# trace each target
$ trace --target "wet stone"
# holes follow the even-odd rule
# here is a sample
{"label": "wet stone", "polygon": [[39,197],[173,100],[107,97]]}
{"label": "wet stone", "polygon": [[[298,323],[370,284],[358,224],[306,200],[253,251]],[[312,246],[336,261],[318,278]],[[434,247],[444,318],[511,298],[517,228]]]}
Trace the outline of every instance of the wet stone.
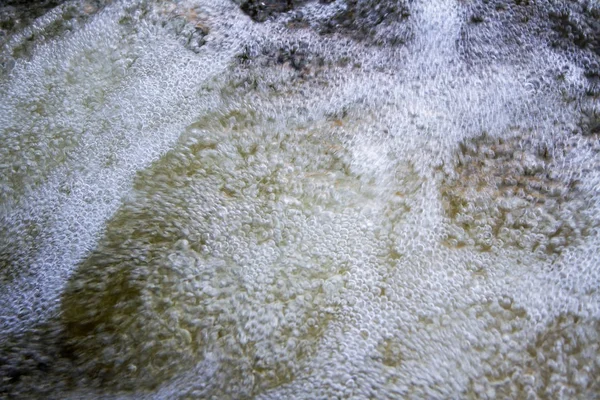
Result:
{"label": "wet stone", "polygon": [[241,3],[240,8],[256,22],[264,22],[270,18],[275,17],[280,14],[290,11],[296,7],[307,2],[300,0],[246,0]]}

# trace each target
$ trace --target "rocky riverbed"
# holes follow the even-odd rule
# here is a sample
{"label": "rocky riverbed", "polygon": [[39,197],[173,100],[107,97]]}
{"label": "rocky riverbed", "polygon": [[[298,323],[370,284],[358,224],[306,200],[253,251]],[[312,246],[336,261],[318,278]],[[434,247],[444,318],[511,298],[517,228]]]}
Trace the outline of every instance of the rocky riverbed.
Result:
{"label": "rocky riverbed", "polygon": [[213,399],[431,399],[600,398],[600,227],[600,5],[594,1],[409,0],[61,1],[29,2],[12,0],[0,5],[0,398]]}

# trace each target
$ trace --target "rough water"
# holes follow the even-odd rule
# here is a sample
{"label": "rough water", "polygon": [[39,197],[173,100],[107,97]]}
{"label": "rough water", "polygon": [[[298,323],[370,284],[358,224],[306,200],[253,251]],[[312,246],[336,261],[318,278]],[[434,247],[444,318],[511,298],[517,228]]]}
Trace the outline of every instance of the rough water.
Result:
{"label": "rough water", "polygon": [[280,2],[190,0],[180,1],[67,2],[49,7],[41,16],[2,34],[0,67],[0,398],[286,399],[491,399],[600,398],[600,103],[600,5],[594,1],[555,2],[448,0]]}

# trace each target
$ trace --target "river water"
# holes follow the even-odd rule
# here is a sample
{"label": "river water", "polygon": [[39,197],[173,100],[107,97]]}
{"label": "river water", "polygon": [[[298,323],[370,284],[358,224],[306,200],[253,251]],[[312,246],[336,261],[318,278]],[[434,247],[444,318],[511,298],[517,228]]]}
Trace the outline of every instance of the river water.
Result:
{"label": "river water", "polygon": [[547,3],[442,0],[428,1],[241,2],[192,0],[182,1],[66,2],[4,37],[0,81],[0,343],[0,397],[61,398],[375,399],[386,398],[598,398],[600,394],[600,292],[600,205],[598,5],[591,1],[572,2],[569,9]]}

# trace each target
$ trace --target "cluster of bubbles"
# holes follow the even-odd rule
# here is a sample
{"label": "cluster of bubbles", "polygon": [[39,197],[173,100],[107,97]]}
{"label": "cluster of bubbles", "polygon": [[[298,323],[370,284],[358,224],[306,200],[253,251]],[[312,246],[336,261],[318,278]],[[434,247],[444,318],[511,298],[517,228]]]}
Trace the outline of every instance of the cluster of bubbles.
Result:
{"label": "cluster of bubbles", "polygon": [[563,159],[572,148],[566,147],[559,137],[555,137],[554,146],[549,148],[544,142],[536,145],[519,137],[506,137],[495,139],[483,136],[461,143],[452,177],[447,178],[442,190],[446,212],[455,225],[448,238],[448,244],[454,247],[473,246],[482,251],[491,251],[495,247],[512,246],[543,257],[549,254],[559,255],[567,246],[580,244],[596,225],[593,216],[587,214],[590,202],[585,192],[579,191],[577,187],[582,173],[580,166],[557,162],[554,158]]}
{"label": "cluster of bubbles", "polygon": [[63,299],[63,318],[76,352],[85,355],[90,369],[115,385],[155,386],[176,373],[190,368],[209,354],[220,360],[211,393],[247,396],[291,380],[298,372],[304,359],[312,355],[331,318],[336,315],[347,273],[357,255],[331,250],[353,248],[358,255],[368,232],[353,211],[368,202],[368,195],[349,171],[339,145],[322,137],[324,129],[298,134],[279,132],[280,127],[264,122],[257,126],[239,111],[220,117],[227,128],[209,121],[194,124],[182,142],[136,179],[135,196],[109,221],[106,237],[73,276]]}
{"label": "cluster of bubbles", "polygon": [[600,53],[600,7],[596,1],[590,0],[575,1],[567,5],[561,2],[519,0],[515,1],[494,0],[470,2],[463,11],[464,23],[462,27],[458,46],[469,62],[492,62],[498,59],[506,60],[527,58],[532,55],[531,49],[535,46],[551,47],[556,53],[568,56],[571,65],[557,68],[555,75],[559,76],[564,72],[564,68],[574,67],[583,69],[586,80],[583,84],[588,95],[596,96],[600,94],[598,57]]}
{"label": "cluster of bubbles", "polygon": [[527,1],[231,1],[139,1],[106,3],[66,2],[7,36],[1,50],[0,119],[0,319],[0,396],[96,398],[295,398],[592,398],[600,393],[600,299],[596,282],[600,281],[599,112],[595,90],[597,11],[591,1],[576,1],[564,10]]}

